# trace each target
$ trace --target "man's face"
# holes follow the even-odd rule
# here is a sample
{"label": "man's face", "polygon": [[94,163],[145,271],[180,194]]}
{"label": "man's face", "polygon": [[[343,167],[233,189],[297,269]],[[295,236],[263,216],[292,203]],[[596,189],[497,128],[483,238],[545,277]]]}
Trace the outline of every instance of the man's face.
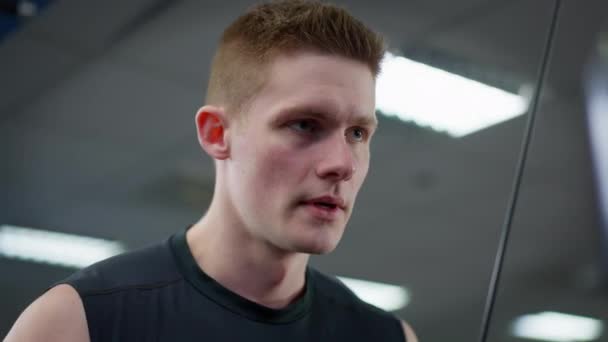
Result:
{"label": "man's face", "polygon": [[328,253],[336,247],[352,212],[356,196],[367,174],[370,158],[369,143],[375,128],[375,83],[373,75],[365,64],[340,57],[307,52],[278,56],[269,67],[269,76],[264,87],[251,102],[243,120],[236,123],[230,134],[230,157],[226,162],[226,176],[229,195],[239,218],[252,235],[286,251],[309,253]]}

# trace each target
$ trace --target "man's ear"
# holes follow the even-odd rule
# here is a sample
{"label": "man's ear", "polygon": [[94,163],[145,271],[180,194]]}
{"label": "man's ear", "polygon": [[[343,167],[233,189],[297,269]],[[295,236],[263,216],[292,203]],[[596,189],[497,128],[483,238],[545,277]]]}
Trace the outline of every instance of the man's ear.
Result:
{"label": "man's ear", "polygon": [[206,105],[199,109],[196,115],[196,125],[199,144],[213,159],[223,160],[229,157],[229,140],[227,136],[228,121],[223,108],[214,106]]}

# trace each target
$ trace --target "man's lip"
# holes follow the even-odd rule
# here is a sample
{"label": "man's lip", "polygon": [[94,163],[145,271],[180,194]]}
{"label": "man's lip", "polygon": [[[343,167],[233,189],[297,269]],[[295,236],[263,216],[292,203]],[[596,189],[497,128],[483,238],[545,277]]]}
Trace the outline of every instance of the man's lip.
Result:
{"label": "man's lip", "polygon": [[323,196],[311,199],[310,199],[303,201],[304,204],[325,203],[327,203],[335,205],[339,208],[343,210],[345,210],[346,206],[344,201],[342,198],[330,196]]}

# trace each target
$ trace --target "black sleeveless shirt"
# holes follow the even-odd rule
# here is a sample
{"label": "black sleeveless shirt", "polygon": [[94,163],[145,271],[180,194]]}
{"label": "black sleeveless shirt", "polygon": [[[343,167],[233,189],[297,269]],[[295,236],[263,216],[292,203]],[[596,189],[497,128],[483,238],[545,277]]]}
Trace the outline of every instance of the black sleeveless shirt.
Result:
{"label": "black sleeveless shirt", "polygon": [[309,266],[306,272],[306,289],[301,297],[283,309],[271,309],[244,298],[224,287],[206,274],[199,268],[188,247],[184,230],[174,235],[162,243],[107,259],[79,271],[60,283],[69,284],[77,290],[83,303],[91,341],[295,341],[406,341],[399,319],[360,300],[336,278],[327,276]]}

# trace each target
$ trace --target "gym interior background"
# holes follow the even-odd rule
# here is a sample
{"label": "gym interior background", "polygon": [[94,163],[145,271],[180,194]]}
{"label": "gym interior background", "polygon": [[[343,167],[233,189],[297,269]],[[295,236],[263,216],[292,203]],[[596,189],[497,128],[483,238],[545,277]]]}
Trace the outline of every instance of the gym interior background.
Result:
{"label": "gym interior background", "polygon": [[[341,245],[332,254],[311,259],[315,267],[338,276],[394,285],[379,292],[397,295],[381,302],[413,325],[422,341],[478,341],[497,255],[509,213],[513,213],[493,309],[489,320],[487,341],[508,342],[536,339],[548,341],[608,341],[608,228],[602,215],[601,173],[597,167],[608,155],[596,152],[589,118],[592,76],[607,85],[608,75],[597,72],[607,60],[608,2],[601,0],[562,0],[555,19],[556,0],[376,0],[336,1],[388,38],[390,49],[378,86],[379,130],[372,144],[372,165]],[[119,0],[1,1],[0,8],[0,259],[0,337],[4,336],[20,312],[49,286],[97,257],[88,255],[96,246],[130,250],[159,240],[197,220],[208,205],[213,189],[213,163],[199,150],[194,129],[194,112],[202,103],[211,55],[223,28],[253,2],[242,0],[220,1]],[[35,240],[46,235],[25,228],[69,234],[50,240]],[[525,165],[520,165],[525,137],[529,137]],[[516,202],[513,198],[518,171],[522,170]],[[535,116],[530,136],[526,133],[531,114]],[[104,240],[73,240],[72,235]]]}

